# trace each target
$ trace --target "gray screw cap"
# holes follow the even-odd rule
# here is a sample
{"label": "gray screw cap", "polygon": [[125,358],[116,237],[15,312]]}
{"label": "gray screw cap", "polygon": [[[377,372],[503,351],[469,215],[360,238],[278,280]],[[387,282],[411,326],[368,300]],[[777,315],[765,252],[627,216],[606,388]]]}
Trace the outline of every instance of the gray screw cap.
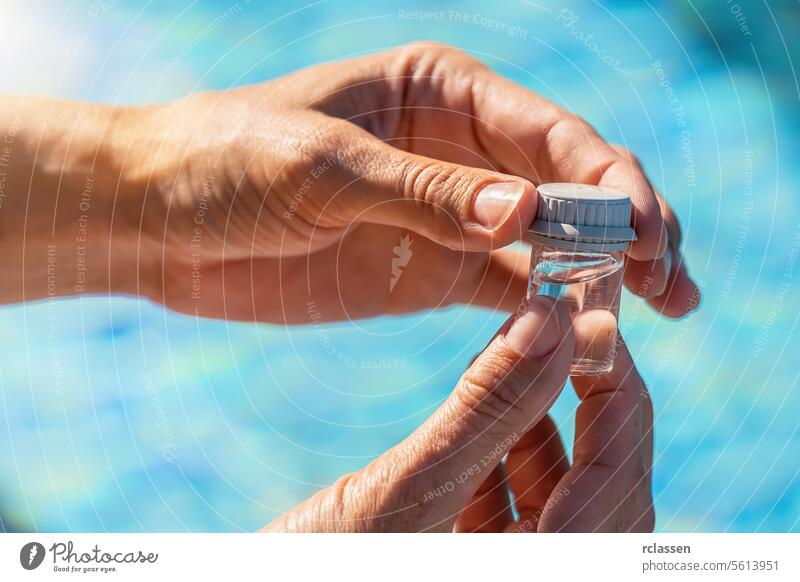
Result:
{"label": "gray screw cap", "polygon": [[636,240],[636,236],[631,224],[631,200],[627,194],[608,188],[592,185],[565,183],[551,183],[538,186],[539,202],[536,218],[529,228],[531,238],[538,242],[566,248],[615,251],[626,249],[631,241]]}

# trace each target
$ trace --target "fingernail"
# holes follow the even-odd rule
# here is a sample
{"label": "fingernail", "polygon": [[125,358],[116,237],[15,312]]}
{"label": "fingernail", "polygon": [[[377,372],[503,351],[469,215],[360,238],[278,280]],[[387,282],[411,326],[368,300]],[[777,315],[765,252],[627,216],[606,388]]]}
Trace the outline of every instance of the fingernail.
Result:
{"label": "fingernail", "polygon": [[477,222],[488,229],[493,230],[505,223],[518,204],[525,191],[525,184],[520,182],[492,183],[482,188],[475,197],[473,209],[473,214]]}
{"label": "fingernail", "polygon": [[526,311],[516,319],[505,336],[506,341],[513,347],[529,358],[537,358],[547,355],[555,349],[562,337],[562,330],[556,305],[553,299],[543,296],[536,296],[529,301],[526,307]]}
{"label": "fingernail", "polygon": [[671,246],[664,255],[661,262],[663,271],[662,283],[655,296],[658,297],[662,296],[666,291],[669,283],[672,270],[673,254]]}

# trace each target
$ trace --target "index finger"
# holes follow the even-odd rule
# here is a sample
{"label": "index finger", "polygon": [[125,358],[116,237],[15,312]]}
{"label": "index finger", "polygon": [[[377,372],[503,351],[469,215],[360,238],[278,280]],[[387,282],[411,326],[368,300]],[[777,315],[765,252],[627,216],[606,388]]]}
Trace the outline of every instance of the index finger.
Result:
{"label": "index finger", "polygon": [[[342,116],[368,129],[382,138],[391,137],[399,147],[432,148],[427,153],[437,158],[456,157],[450,161],[462,164],[489,166],[498,171],[523,177],[537,184],[548,182],[572,182],[605,186],[630,194],[633,205],[633,219],[637,240],[627,253],[636,260],[651,260],[662,257],[667,247],[667,234],[653,188],[637,164],[613,148],[585,121],[534,92],[493,72],[477,60],[460,50],[432,42],[412,43],[394,52],[354,60],[344,76],[337,70],[335,89],[323,98],[315,97],[315,106],[326,112]],[[386,104],[386,94],[403,96],[399,103]],[[342,86],[359,88],[360,92],[356,100]],[[319,83],[317,76],[308,76],[306,83]],[[382,90],[374,90],[378,81]],[[318,96],[319,90],[308,90]]]}

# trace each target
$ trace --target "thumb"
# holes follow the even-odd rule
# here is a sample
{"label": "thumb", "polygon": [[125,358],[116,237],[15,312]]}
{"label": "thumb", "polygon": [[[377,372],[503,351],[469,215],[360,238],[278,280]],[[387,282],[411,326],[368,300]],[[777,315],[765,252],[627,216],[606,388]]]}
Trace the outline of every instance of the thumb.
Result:
{"label": "thumb", "polygon": [[353,125],[340,139],[337,157],[347,183],[337,191],[338,207],[345,205],[345,213],[349,219],[390,225],[409,229],[453,250],[486,251],[507,245],[521,238],[535,217],[537,202],[536,191],[533,184],[524,179],[488,170],[456,164],[406,152],[374,138]]}
{"label": "thumb", "polygon": [[493,470],[512,446],[533,426],[543,418],[558,396],[566,381],[573,353],[571,322],[567,307],[547,297],[534,297],[523,313],[508,321],[462,377],[448,399],[415,433],[376,461],[379,474],[391,476],[393,494],[389,497],[416,516],[416,528],[449,530],[480,484]]}

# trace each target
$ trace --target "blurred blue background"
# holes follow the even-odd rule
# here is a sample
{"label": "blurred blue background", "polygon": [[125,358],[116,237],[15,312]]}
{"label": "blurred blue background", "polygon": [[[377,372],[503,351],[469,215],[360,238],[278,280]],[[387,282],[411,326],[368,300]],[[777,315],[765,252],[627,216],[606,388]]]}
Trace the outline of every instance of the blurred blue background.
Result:
{"label": "blurred blue background", "polygon": [[[624,298],[622,326],[653,396],[656,411],[655,494],[659,531],[800,531],[800,405],[797,322],[800,311],[800,196],[798,80],[800,13],[797,2],[697,0],[692,2],[437,2],[435,8],[468,16],[423,22],[404,13],[432,7],[430,2],[322,0],[316,3],[201,1],[196,2],[46,1],[3,3],[4,52],[0,57],[0,89],[124,104],[166,101],[191,92],[262,81],[314,63],[390,48],[414,39],[436,39],[470,50],[493,68],[584,116],[608,139],[635,151],[682,219],[686,254],[693,276],[702,283],[704,301],[697,315],[675,323],[659,318],[631,297]],[[317,329],[243,325],[192,319],[135,300],[91,298],[6,307],[0,310],[0,528],[8,530],[231,531],[256,529],[347,471],[357,469],[411,432],[445,397],[473,355],[488,341],[506,315],[458,307],[412,316],[324,326],[338,353],[359,362],[389,362],[390,371],[355,370],[330,354]],[[554,411],[569,441],[576,400],[567,390]],[[495,31],[487,19],[507,24]]]}

